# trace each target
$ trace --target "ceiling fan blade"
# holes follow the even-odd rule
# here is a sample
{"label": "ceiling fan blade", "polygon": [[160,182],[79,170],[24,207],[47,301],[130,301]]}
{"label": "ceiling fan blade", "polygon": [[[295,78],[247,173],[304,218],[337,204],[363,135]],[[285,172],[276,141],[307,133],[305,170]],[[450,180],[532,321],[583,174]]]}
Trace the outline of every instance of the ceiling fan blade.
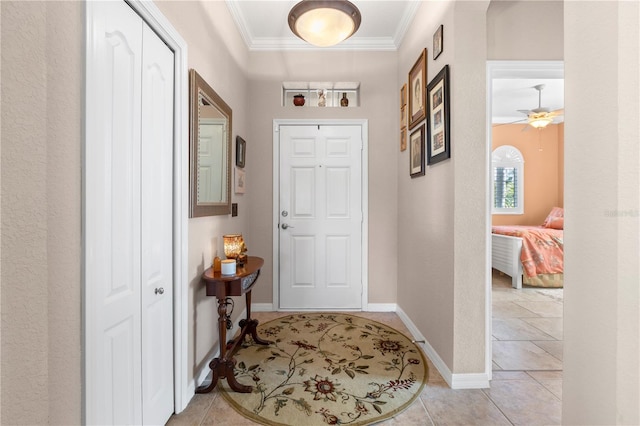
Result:
{"label": "ceiling fan blade", "polygon": [[516,110],[519,112],[523,114],[528,115],[531,113],[531,110]]}
{"label": "ceiling fan blade", "polygon": [[561,108],[550,112],[551,114],[558,115],[564,115],[564,108]]}
{"label": "ceiling fan blade", "polygon": [[493,124],[493,126],[497,126],[510,125],[519,123],[527,121],[527,118],[524,118],[522,119],[510,122],[503,123],[499,123]]}

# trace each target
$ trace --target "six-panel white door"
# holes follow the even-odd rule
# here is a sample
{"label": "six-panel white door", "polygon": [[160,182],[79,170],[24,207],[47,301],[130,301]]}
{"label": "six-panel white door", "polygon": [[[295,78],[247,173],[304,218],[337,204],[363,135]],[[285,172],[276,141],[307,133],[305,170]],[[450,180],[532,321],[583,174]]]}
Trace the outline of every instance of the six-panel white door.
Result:
{"label": "six-panel white door", "polygon": [[285,309],[360,309],[362,305],[362,147],[362,127],[357,125],[282,125],[279,130],[280,137],[279,266],[279,307]]}
{"label": "six-panel white door", "polygon": [[87,6],[89,24],[87,72],[87,114],[84,175],[85,291],[86,422],[90,424],[164,424],[173,411],[172,197],[173,129],[173,53],[125,2],[97,2]]}

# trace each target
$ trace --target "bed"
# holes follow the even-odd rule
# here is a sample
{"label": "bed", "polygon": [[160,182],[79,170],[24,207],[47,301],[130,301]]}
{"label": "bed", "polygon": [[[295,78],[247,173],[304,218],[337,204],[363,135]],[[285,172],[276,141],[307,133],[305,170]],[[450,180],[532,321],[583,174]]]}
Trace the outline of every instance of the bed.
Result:
{"label": "bed", "polygon": [[554,288],[563,287],[563,212],[561,208],[555,207],[541,226],[492,226],[492,268],[504,273],[512,277],[512,288],[521,289],[523,284],[539,287],[549,287]]}

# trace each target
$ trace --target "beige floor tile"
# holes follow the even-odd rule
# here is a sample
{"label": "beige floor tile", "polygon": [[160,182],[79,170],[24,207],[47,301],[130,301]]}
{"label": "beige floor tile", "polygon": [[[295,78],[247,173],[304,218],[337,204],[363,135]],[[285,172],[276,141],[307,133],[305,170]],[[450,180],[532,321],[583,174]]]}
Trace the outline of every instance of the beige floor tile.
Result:
{"label": "beige floor tile", "polygon": [[561,401],[543,386],[535,381],[527,380],[506,380],[493,382],[491,388],[484,390],[485,394],[493,401],[510,421],[516,425],[557,425],[561,424]]}
{"label": "beige floor tile", "polygon": [[531,319],[509,318],[494,318],[492,324],[492,335],[499,340],[554,340],[554,337],[546,333],[542,330],[529,323]]}
{"label": "beige floor tile", "polygon": [[225,426],[244,426],[255,425],[257,423],[241,415],[233,407],[232,408],[222,396],[220,396],[214,400],[200,425],[204,426],[208,425]]}
{"label": "beige floor tile", "polygon": [[[551,336],[557,340],[563,340],[563,318],[542,318],[524,318],[523,321],[547,334]],[[528,339],[531,340],[548,340],[546,339]]]}
{"label": "beige floor tile", "polygon": [[539,317],[539,315],[520,306],[519,303],[526,303],[526,301],[506,302],[494,301],[492,305],[492,312],[493,318],[516,318]]}
{"label": "beige floor tile", "polygon": [[532,378],[526,372],[522,371],[492,371],[492,381],[503,380],[527,380]]}
{"label": "beige floor tile", "polygon": [[494,371],[498,371],[502,370],[502,368],[494,362],[492,362],[492,370]]}
{"label": "beige floor tile", "polygon": [[491,400],[480,390],[475,389],[463,390],[452,390],[448,386],[439,384],[430,385],[420,396],[431,418],[436,425],[510,425],[509,421],[505,417]]}
{"label": "beige floor tile", "polygon": [[563,362],[563,341],[531,341],[537,346],[538,346],[559,360]]}
{"label": "beige floor tile", "polygon": [[493,289],[492,294],[492,301],[495,302],[525,301],[531,300],[525,296],[520,290],[510,289]]}
{"label": "beige floor tile", "polygon": [[512,302],[530,311],[535,313],[539,316],[544,317],[550,317],[563,318],[563,304],[559,302],[553,301],[518,301],[516,302]]}
{"label": "beige floor tile", "polygon": [[434,424],[427,412],[420,398],[417,398],[412,405],[402,412],[391,419],[381,423],[381,425],[405,426],[433,426]]}
{"label": "beige floor tile", "polygon": [[504,370],[562,370],[562,362],[531,342],[527,341],[492,341],[493,351],[493,361],[497,364]]}
{"label": "beige floor tile", "polygon": [[199,425],[205,416],[213,401],[215,399],[220,395],[215,390],[208,394],[196,394],[192,399],[185,410],[178,414],[174,414],[168,421],[167,426],[182,426]]}
{"label": "beige floor tile", "polygon": [[562,389],[563,375],[562,371],[530,371],[526,373],[529,375],[541,384],[552,393],[562,401]]}
{"label": "beige floor tile", "polygon": [[528,288],[522,288],[523,295],[523,299],[531,301],[553,301],[562,303],[563,297],[563,289],[550,289]]}

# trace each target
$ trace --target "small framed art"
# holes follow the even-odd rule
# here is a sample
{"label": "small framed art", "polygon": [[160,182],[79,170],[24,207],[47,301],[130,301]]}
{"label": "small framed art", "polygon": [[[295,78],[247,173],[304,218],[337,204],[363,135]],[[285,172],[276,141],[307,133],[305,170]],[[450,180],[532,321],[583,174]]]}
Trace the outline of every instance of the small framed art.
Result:
{"label": "small framed art", "polygon": [[442,53],[443,49],[443,25],[440,25],[436,31],[433,36],[433,59],[435,60]]}
{"label": "small framed art", "polygon": [[409,142],[410,152],[410,176],[414,178],[425,174],[425,154],[424,150],[425,146],[425,136],[424,138],[425,125],[423,124],[411,133]]}
{"label": "small framed art", "polygon": [[234,192],[237,194],[244,194],[246,190],[246,188],[245,171],[239,167],[235,167],[234,178]]}
{"label": "small framed art", "polygon": [[400,138],[400,151],[405,151],[407,147],[407,130],[406,128],[402,128],[400,132],[401,133]]}
{"label": "small framed art", "polygon": [[245,166],[246,150],[246,142],[242,137],[238,136],[236,138],[236,166],[242,168],[246,167]]}
{"label": "small framed art", "polygon": [[409,129],[413,129],[417,124],[425,118],[425,89],[427,70],[426,57],[427,53],[427,49],[423,49],[418,59],[411,69],[408,76],[409,86],[409,91],[408,95],[409,103]]}
{"label": "small framed art", "polygon": [[449,67],[446,65],[427,86],[427,93],[429,120],[428,118],[427,155],[427,164],[431,165],[450,158],[450,113],[449,90]]}

